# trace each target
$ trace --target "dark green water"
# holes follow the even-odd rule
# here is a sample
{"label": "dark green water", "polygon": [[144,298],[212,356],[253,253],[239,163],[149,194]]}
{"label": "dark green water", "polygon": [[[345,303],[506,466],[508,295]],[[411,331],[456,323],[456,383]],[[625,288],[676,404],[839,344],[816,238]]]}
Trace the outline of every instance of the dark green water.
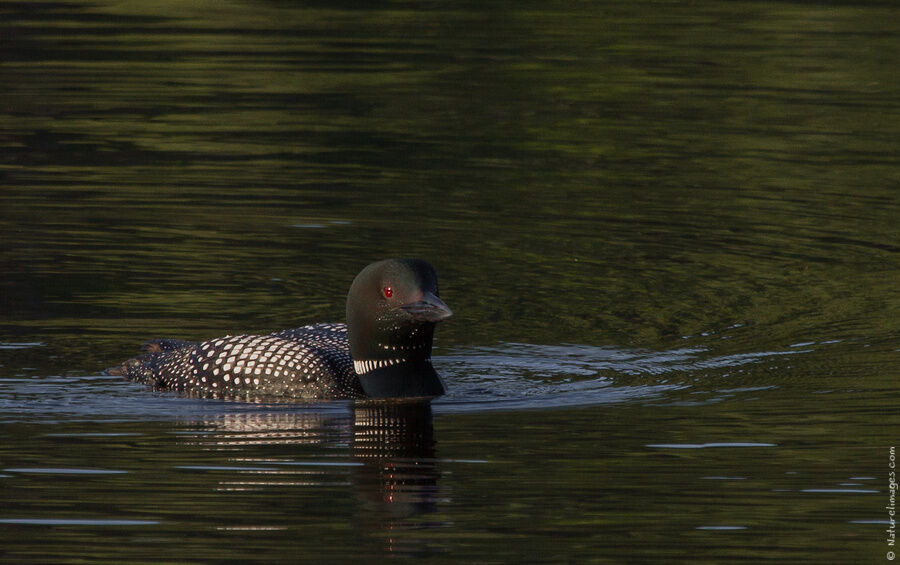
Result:
{"label": "dark green water", "polygon": [[[373,562],[395,557],[480,563],[760,563],[887,563],[892,447],[900,443],[900,142],[900,20],[891,2],[317,3],[262,1],[222,3],[1,2],[0,15],[0,561],[14,563]],[[196,339],[341,319],[348,284],[365,263],[389,256],[424,256],[438,268],[442,296],[457,314],[438,329],[435,361],[450,392],[430,409],[415,406],[271,405],[177,398],[100,374],[153,337]]]}

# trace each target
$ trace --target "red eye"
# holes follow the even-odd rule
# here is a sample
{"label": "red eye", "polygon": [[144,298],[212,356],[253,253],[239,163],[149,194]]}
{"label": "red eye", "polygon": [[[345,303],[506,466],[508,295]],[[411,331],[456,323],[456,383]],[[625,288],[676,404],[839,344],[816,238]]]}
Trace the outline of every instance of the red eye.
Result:
{"label": "red eye", "polygon": [[383,293],[386,298],[391,298],[393,294],[393,290],[392,287],[388,286],[383,288]]}

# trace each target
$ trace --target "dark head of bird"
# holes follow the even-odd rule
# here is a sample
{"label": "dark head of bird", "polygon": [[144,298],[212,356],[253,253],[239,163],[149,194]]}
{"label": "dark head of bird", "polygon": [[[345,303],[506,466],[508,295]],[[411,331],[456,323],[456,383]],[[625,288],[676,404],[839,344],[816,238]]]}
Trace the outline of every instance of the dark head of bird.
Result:
{"label": "dark head of bird", "polygon": [[436,274],[432,266],[425,261],[417,259],[391,259],[374,263],[363,269],[353,281],[347,298],[347,321],[350,350],[356,372],[366,395],[373,398],[425,396],[438,396],[444,393],[443,384],[431,365],[432,340],[436,323],[452,315],[452,311],[439,297]]}

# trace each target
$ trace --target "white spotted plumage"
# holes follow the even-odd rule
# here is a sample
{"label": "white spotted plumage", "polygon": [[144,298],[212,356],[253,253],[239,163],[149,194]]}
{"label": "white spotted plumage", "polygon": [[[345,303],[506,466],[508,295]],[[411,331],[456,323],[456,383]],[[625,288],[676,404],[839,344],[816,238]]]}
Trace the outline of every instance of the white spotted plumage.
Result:
{"label": "white spotted plumage", "polygon": [[199,343],[182,342],[183,346],[135,360],[141,362],[134,365],[132,378],[166,388],[198,392],[206,391],[218,395],[253,390],[263,395],[325,397],[335,396],[346,397],[362,396],[350,356],[346,328],[341,324],[317,324],[267,335],[246,335],[230,336]]}

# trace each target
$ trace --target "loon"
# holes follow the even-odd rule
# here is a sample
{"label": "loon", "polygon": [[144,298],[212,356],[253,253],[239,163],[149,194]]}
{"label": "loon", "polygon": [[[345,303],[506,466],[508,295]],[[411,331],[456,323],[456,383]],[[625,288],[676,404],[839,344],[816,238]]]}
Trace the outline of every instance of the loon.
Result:
{"label": "loon", "polygon": [[444,392],[443,384],[430,362],[435,324],[453,314],[439,296],[435,271],[429,263],[420,259],[388,259],[368,265],[354,278],[347,297],[346,323],[319,323],[262,335],[231,335],[202,342],[162,339],[150,341],[144,347],[145,353],[106,371],[160,389],[205,396],[228,397],[258,396],[310,399],[343,399],[441,396]]}

